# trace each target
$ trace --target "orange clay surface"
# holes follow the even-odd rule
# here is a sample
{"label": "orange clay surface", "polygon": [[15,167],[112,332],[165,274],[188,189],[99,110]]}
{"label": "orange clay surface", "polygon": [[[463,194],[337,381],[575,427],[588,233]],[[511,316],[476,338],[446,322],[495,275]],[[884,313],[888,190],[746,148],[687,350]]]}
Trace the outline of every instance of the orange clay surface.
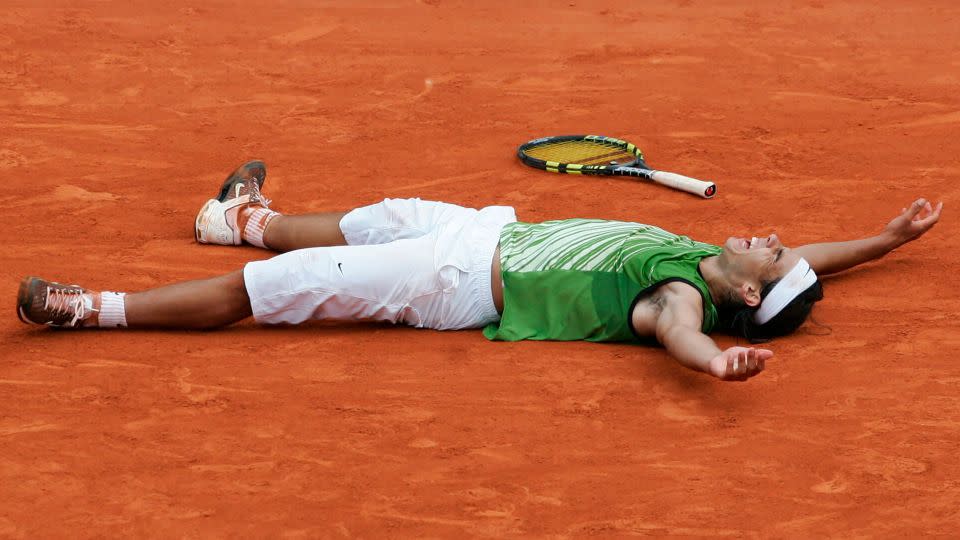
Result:
{"label": "orange clay surface", "polygon": [[[241,6],[179,1],[99,2],[67,9],[39,2],[4,2],[0,10],[0,206],[3,218],[0,342],[0,537],[107,536],[463,537],[776,536],[899,536],[955,532],[960,524],[960,389],[957,213],[960,175],[960,9],[956,2],[874,2],[878,7],[824,1],[526,2],[252,2]],[[677,366],[662,349],[621,344],[487,342],[478,331],[440,332],[377,325],[262,328],[249,322],[218,332],[58,332],[22,325],[13,313],[18,282],[25,274],[127,292],[231,271],[270,254],[248,247],[198,246],[191,235],[195,213],[233,167],[256,156],[270,165],[265,192],[284,213],[340,210],[390,197],[418,196],[469,205],[513,204],[524,221],[591,216],[647,222],[706,241],[777,231],[788,245],[874,233],[918,195],[946,201],[943,220],[929,235],[875,263],[826,282],[826,298],[798,334],[775,341],[767,371],[747,383],[722,383]],[[654,166],[717,181],[719,196],[708,201],[649,184],[548,174],[521,166],[514,156],[516,145],[536,136],[588,132],[638,141]]]}

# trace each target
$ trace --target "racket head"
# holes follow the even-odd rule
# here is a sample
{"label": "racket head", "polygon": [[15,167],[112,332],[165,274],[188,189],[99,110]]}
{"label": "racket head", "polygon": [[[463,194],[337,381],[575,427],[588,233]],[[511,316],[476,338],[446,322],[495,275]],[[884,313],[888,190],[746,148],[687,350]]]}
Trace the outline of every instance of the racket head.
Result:
{"label": "racket head", "polygon": [[615,168],[627,166],[648,169],[642,151],[634,144],[615,138],[596,135],[565,135],[534,139],[520,146],[517,151],[519,159],[526,165],[551,172],[571,174],[611,174]]}

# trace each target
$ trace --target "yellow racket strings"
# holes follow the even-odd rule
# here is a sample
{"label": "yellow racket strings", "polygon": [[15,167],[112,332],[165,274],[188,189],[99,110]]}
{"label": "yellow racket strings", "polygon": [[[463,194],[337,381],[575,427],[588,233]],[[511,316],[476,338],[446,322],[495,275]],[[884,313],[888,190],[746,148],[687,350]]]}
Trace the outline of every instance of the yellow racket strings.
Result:
{"label": "yellow racket strings", "polygon": [[546,161],[552,161],[560,163],[588,165],[605,165],[614,162],[621,164],[629,163],[636,159],[636,155],[618,145],[601,143],[596,141],[573,140],[547,144],[528,149],[524,152],[529,156]]}

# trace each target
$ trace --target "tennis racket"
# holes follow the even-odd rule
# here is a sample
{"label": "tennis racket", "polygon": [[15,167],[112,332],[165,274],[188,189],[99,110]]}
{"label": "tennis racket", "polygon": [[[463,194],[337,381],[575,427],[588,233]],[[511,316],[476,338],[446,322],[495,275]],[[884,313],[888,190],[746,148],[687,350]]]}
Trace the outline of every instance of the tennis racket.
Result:
{"label": "tennis racket", "polygon": [[518,156],[523,163],[532,167],[558,173],[574,174],[641,177],[670,187],[706,198],[713,198],[717,189],[715,183],[703,181],[669,172],[653,170],[645,163],[642,151],[635,144],[609,137],[594,135],[570,135],[539,138],[525,143],[518,148]]}

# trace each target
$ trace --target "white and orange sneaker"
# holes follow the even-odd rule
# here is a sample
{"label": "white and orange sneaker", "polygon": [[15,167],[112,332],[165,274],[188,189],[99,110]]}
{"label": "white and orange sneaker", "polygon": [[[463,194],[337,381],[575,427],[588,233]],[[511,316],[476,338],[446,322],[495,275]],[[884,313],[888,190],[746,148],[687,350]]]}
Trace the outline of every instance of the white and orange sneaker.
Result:
{"label": "white and orange sneaker", "polygon": [[79,328],[98,311],[94,306],[96,294],[77,285],[65,285],[35,277],[27,277],[21,282],[18,293],[18,317],[25,323],[62,328]]}
{"label": "white and orange sneaker", "polygon": [[244,164],[231,173],[224,182],[217,198],[208,200],[198,213],[195,223],[195,237],[198,243],[226,245],[242,245],[242,232],[245,224],[241,223],[240,216],[243,209],[253,206],[268,208],[270,201],[261,195],[260,190],[266,175],[265,163],[255,160]]}

